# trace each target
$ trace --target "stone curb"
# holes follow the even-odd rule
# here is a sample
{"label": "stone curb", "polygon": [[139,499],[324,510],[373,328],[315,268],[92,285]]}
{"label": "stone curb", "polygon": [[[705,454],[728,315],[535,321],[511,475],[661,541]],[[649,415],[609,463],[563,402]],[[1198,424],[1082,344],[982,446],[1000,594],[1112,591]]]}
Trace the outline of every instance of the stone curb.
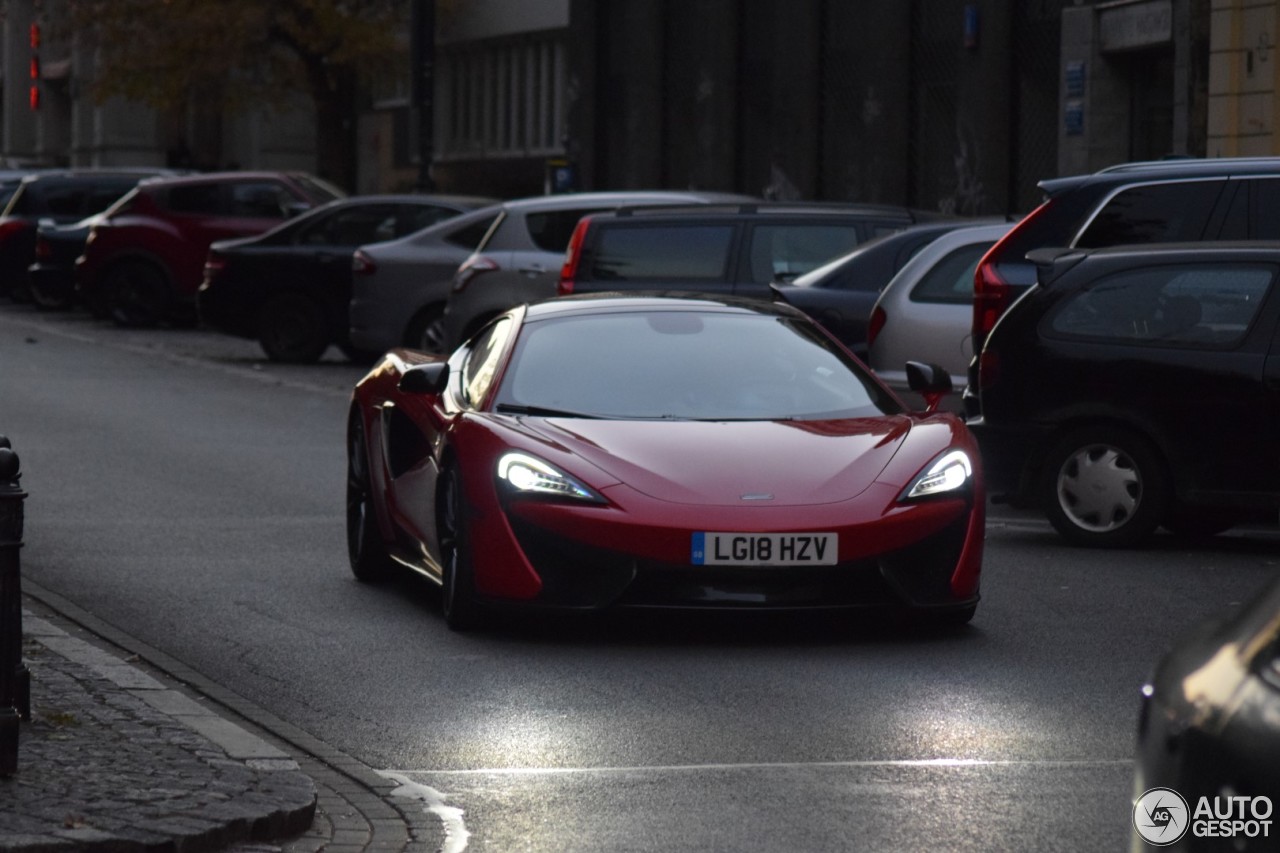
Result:
{"label": "stone curb", "polygon": [[[428,853],[442,849],[444,829],[419,801],[396,794],[397,783],[203,677],[159,651],[128,637],[60,596],[24,580],[24,595],[53,613],[50,619],[24,613],[24,658],[32,673],[32,721],[22,723],[17,775],[0,781],[0,853],[176,851],[191,853],[222,849],[247,853],[352,853],[365,850]],[[51,704],[55,698],[70,701],[87,719],[83,726]],[[80,640],[52,623],[63,618],[92,636]],[[192,814],[184,813],[182,796],[204,798]],[[122,779],[132,779],[131,800],[119,800]],[[141,660],[154,667],[155,676],[141,669]],[[120,656],[102,648],[107,643],[123,651]]]}

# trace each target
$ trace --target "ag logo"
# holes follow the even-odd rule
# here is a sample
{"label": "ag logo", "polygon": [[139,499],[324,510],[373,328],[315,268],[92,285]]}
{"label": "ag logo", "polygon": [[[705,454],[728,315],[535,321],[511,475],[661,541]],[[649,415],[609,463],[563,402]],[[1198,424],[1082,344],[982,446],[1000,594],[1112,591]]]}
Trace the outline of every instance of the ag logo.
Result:
{"label": "ag logo", "polygon": [[1142,839],[1155,846],[1166,846],[1176,843],[1185,835],[1189,826],[1189,811],[1186,800],[1171,788],[1158,787],[1147,790],[1134,804],[1132,815],[1133,826]]}

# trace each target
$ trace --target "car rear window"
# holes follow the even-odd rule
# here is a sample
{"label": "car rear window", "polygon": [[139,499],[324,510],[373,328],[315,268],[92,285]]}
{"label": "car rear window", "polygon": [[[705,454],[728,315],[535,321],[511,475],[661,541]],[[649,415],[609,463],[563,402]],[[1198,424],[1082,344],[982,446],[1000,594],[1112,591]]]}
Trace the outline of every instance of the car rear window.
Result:
{"label": "car rear window", "polygon": [[585,215],[599,211],[596,207],[589,209],[570,209],[528,213],[525,218],[527,230],[533,244],[544,251],[562,254],[566,252],[572,234],[579,220]]}
{"label": "car rear window", "polygon": [[496,215],[484,218],[471,224],[448,233],[444,238],[446,242],[468,250],[476,249],[489,231],[496,219]]}
{"label": "car rear window", "polygon": [[216,184],[191,184],[170,187],[165,197],[164,205],[169,210],[176,213],[203,214],[218,214],[223,212],[221,187]]}
{"label": "car rear window", "polygon": [[766,284],[775,280],[789,281],[851,250],[861,242],[862,233],[857,223],[833,223],[759,224],[752,229],[750,237],[750,281],[759,284]]}
{"label": "car rear window", "polygon": [[1181,345],[1206,348],[1228,348],[1241,342],[1265,301],[1275,277],[1275,268],[1260,264],[1207,264],[1153,266],[1127,270],[1100,279],[1089,287],[1066,297],[1048,319],[1050,329],[1058,337],[1099,339],[1140,344]]}
{"label": "car rear window", "polygon": [[994,245],[994,241],[985,241],[959,247],[950,252],[924,274],[909,295],[910,301],[924,303],[961,304],[973,304],[974,274],[978,263],[984,254]]}
{"label": "car rear window", "polygon": [[1182,181],[1132,187],[1119,192],[1108,201],[1088,225],[1076,242],[1077,247],[1090,248],[1136,243],[1195,241],[1204,240],[1208,220],[1226,183],[1225,179]]}
{"label": "car rear window", "polygon": [[649,280],[722,280],[726,274],[734,233],[732,225],[675,225],[667,226],[630,225],[614,227],[606,226],[601,227],[589,278],[606,281]]}

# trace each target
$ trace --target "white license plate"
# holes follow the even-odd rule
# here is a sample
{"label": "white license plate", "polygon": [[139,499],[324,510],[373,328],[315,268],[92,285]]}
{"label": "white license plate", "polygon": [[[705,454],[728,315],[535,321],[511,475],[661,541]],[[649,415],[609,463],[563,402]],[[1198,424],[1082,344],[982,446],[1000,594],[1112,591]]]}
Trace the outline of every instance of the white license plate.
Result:
{"label": "white license plate", "polygon": [[695,532],[692,537],[692,564],[700,565],[780,566],[785,565],[833,565],[837,563],[838,533],[797,533],[777,534],[710,532]]}

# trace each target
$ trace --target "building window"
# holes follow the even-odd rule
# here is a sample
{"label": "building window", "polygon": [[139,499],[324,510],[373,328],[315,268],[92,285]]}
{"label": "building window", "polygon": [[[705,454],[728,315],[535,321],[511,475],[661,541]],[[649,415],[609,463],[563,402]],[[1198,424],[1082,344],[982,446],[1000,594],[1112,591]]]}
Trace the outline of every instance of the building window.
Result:
{"label": "building window", "polygon": [[565,60],[563,43],[555,37],[531,37],[512,42],[469,44],[443,50],[439,58],[440,81],[437,90],[441,100],[437,112],[437,148],[440,159],[491,157],[542,157],[564,153],[561,142],[565,118]]}

